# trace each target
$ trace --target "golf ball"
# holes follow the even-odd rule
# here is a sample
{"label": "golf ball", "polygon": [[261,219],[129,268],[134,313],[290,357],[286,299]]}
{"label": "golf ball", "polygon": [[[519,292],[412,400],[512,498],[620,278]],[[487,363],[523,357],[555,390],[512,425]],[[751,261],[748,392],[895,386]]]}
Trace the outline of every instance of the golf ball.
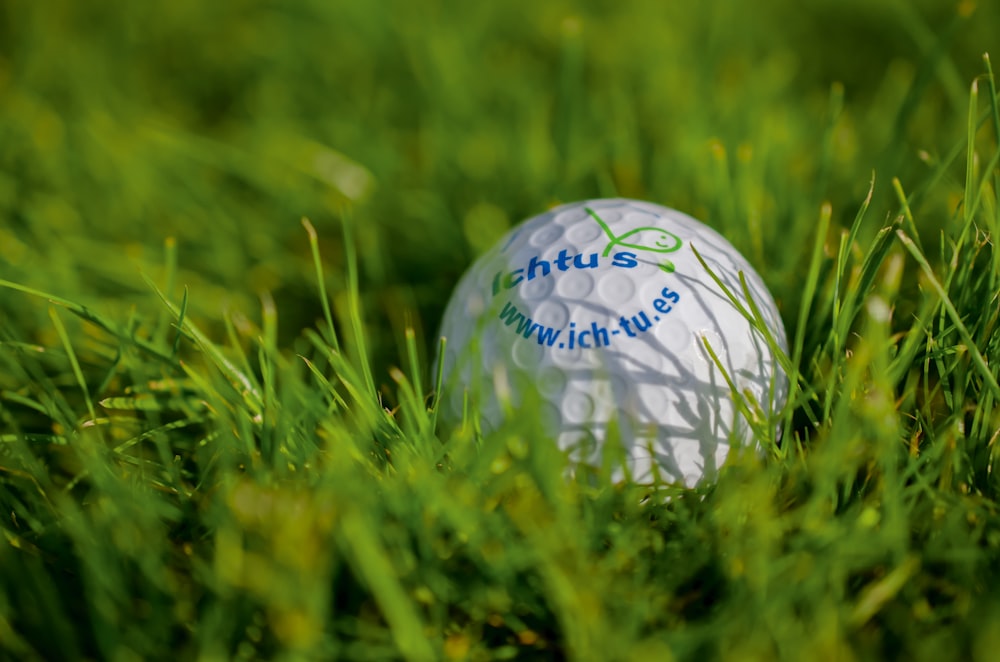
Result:
{"label": "golf ball", "polygon": [[[444,420],[460,421],[464,412],[476,411],[485,430],[496,429],[528,403],[540,407],[545,430],[580,463],[599,464],[608,443],[621,443],[623,464],[635,481],[649,481],[656,466],[664,480],[692,485],[714,476],[733,444],[755,443],[749,417],[765,425],[784,404],[788,383],[771,345],[787,352],[786,336],[776,304],[759,276],[739,252],[717,232],[681,212],[651,203],[625,199],[598,199],[562,205],[532,218],[514,228],[464,274],[445,311],[440,334],[446,338],[442,367],[446,378],[439,409]],[[758,327],[770,330],[770,343]],[[757,324],[747,319],[759,314]]]}

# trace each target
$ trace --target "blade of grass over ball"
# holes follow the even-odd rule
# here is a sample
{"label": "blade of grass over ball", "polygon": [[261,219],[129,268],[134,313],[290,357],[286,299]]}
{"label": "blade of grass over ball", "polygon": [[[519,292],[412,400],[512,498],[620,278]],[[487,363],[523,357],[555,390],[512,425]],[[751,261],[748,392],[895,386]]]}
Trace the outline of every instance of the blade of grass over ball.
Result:
{"label": "blade of grass over ball", "polygon": [[339,340],[335,328],[328,294],[326,288],[324,271],[318,244],[318,236],[314,227],[308,218],[302,216],[301,223],[307,232],[315,269],[321,304],[327,328],[328,336],[327,341],[338,353],[340,350]]}
{"label": "blade of grass over ball", "polygon": [[[693,244],[692,251],[705,271],[720,289],[730,302],[752,327],[761,333],[767,343],[775,350],[775,356],[792,381],[793,369],[793,363],[788,359],[786,354],[778,347],[777,342],[758,309],[754,312],[747,309],[731,290],[714,272],[705,261]],[[739,275],[744,295],[752,308],[754,303],[748,289],[742,271]],[[794,401],[797,394],[797,388],[793,386],[789,398],[789,402]]]}
{"label": "blade of grass over ball", "polygon": [[931,286],[938,295],[941,303],[959,334],[975,366],[995,399],[1000,399],[1000,385],[990,370],[986,362],[950,299],[947,293],[935,276],[933,271],[923,254],[919,251],[913,240],[901,230],[897,230],[896,235],[904,246],[919,264]]}
{"label": "blade of grass over ball", "polygon": [[756,435],[760,437],[760,431],[758,428],[758,422],[752,414],[750,409],[747,403],[730,376],[727,370],[712,347],[707,335],[702,335],[701,340],[702,344],[706,349],[710,356],[713,363],[719,371],[730,390],[731,400],[748,424],[752,426]]}
{"label": "blade of grass over ball", "polygon": [[[785,375],[792,375],[793,369],[791,361],[784,349],[780,346],[772,330],[766,321],[750,290],[743,271],[738,274],[743,295],[753,315],[752,325],[762,334],[772,354],[778,362]],[[806,399],[800,403],[790,397],[785,404],[784,408],[786,412],[790,412],[793,407],[801,405],[812,413],[811,403]],[[769,391],[768,396],[771,405],[775,402],[775,390],[779,373],[778,371],[773,371],[769,383]],[[808,399],[815,395],[810,385],[809,392],[804,394]]]}
{"label": "blade of grass over ball", "polygon": [[744,318],[753,323],[753,316],[744,306],[734,294],[731,290],[715,273],[707,264],[692,242],[691,249],[704,270],[716,284],[724,294],[730,302]]}
{"label": "blade of grass over ball", "polygon": [[742,293],[752,316],[748,320],[754,328],[760,332],[775,358],[786,375],[790,373],[792,369],[791,361],[785,350],[781,347],[772,329],[764,317],[748,285],[744,272],[739,270],[738,275]]}
{"label": "blade of grass over ball", "polygon": [[[791,372],[791,366],[783,352],[779,348],[775,339],[759,311],[756,311],[756,315],[745,307],[728,286],[714,273],[694,246],[692,245],[692,250],[702,267],[747,322],[763,336],[766,342],[776,350],[775,355],[783,366]],[[754,305],[750,293],[746,286],[745,279],[741,270],[739,274],[744,293],[750,306]],[[727,381],[734,390],[734,386],[726,375]],[[715,353],[709,347],[709,351],[715,359]],[[707,338],[703,338],[704,344],[708,344]]]}

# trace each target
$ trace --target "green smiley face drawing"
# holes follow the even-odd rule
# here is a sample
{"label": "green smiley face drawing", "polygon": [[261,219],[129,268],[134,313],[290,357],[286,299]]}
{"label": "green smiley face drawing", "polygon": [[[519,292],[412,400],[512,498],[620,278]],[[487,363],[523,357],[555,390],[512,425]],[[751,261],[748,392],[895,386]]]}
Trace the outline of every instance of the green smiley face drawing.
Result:
{"label": "green smiley face drawing", "polygon": [[615,235],[604,221],[589,207],[584,210],[596,221],[610,240],[602,255],[607,257],[615,247],[621,247],[644,251],[660,253],[670,253],[679,249],[684,244],[678,236],[661,228],[649,226],[636,228],[621,235]]}

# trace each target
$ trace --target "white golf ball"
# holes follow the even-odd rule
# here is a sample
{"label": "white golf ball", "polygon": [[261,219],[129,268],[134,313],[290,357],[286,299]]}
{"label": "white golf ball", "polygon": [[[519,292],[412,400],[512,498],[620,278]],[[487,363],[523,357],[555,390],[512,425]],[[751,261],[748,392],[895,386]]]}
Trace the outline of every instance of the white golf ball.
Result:
{"label": "white golf ball", "polygon": [[[718,233],[685,214],[652,203],[623,199],[600,199],[562,205],[519,224],[466,272],[455,291],[443,317],[441,333],[447,340],[443,363],[446,384],[439,407],[443,420],[459,421],[467,411],[478,411],[484,429],[495,429],[522,407],[528,390],[541,401],[546,430],[581,463],[598,464],[610,438],[624,444],[622,455],[634,481],[649,481],[655,465],[663,478],[691,486],[715,475],[733,443],[754,443],[745,413],[764,421],[784,405],[788,382],[763,334],[745,316],[698,261],[694,249],[747,313],[751,311],[738,274],[743,273],[748,292],[777,345],[787,353],[786,337],[779,312],[763,281],[738,251]],[[725,371],[724,375],[705,346],[706,339]],[[737,407],[729,380],[747,407]]]}

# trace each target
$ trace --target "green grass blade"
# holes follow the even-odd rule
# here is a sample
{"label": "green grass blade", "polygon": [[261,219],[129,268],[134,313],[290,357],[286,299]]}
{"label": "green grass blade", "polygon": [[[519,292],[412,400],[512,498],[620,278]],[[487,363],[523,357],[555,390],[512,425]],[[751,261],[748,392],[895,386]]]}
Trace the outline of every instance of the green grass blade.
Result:
{"label": "green grass blade", "polygon": [[87,384],[86,380],[66,330],[54,307],[49,307],[49,315],[55,328],[64,348],[75,378],[80,389],[83,394],[90,420],[93,421],[97,419],[94,406]]}
{"label": "green grass blade", "polygon": [[943,307],[952,323],[956,328],[967,350],[974,365],[995,399],[1000,399],[1000,385],[990,370],[985,360],[943,287],[937,279],[928,262],[912,240],[901,230],[897,230],[896,235],[907,250],[914,258],[920,266],[927,280],[938,296]]}
{"label": "green grass blade", "polygon": [[347,312],[348,322],[352,330],[353,340],[358,352],[358,360],[367,393],[373,397],[377,397],[377,392],[373,375],[371,371],[370,357],[362,317],[360,298],[357,252],[357,248],[353,235],[351,219],[344,219],[343,226],[347,267]]}
{"label": "green grass blade", "polygon": [[319,289],[320,299],[327,328],[327,340],[337,353],[341,351],[338,338],[334,324],[333,317],[326,288],[324,272],[318,242],[318,235],[310,220],[304,217],[300,220],[308,235],[310,247],[316,273],[316,282]]}
{"label": "green grass blade", "polygon": [[122,330],[114,323],[84,306],[64,298],[39,290],[6,280],[0,278],[0,286],[22,292],[48,301],[66,309],[78,317],[97,326],[125,344],[135,347],[147,355],[167,364],[176,365],[176,363],[170,355],[164,353],[153,344]]}

